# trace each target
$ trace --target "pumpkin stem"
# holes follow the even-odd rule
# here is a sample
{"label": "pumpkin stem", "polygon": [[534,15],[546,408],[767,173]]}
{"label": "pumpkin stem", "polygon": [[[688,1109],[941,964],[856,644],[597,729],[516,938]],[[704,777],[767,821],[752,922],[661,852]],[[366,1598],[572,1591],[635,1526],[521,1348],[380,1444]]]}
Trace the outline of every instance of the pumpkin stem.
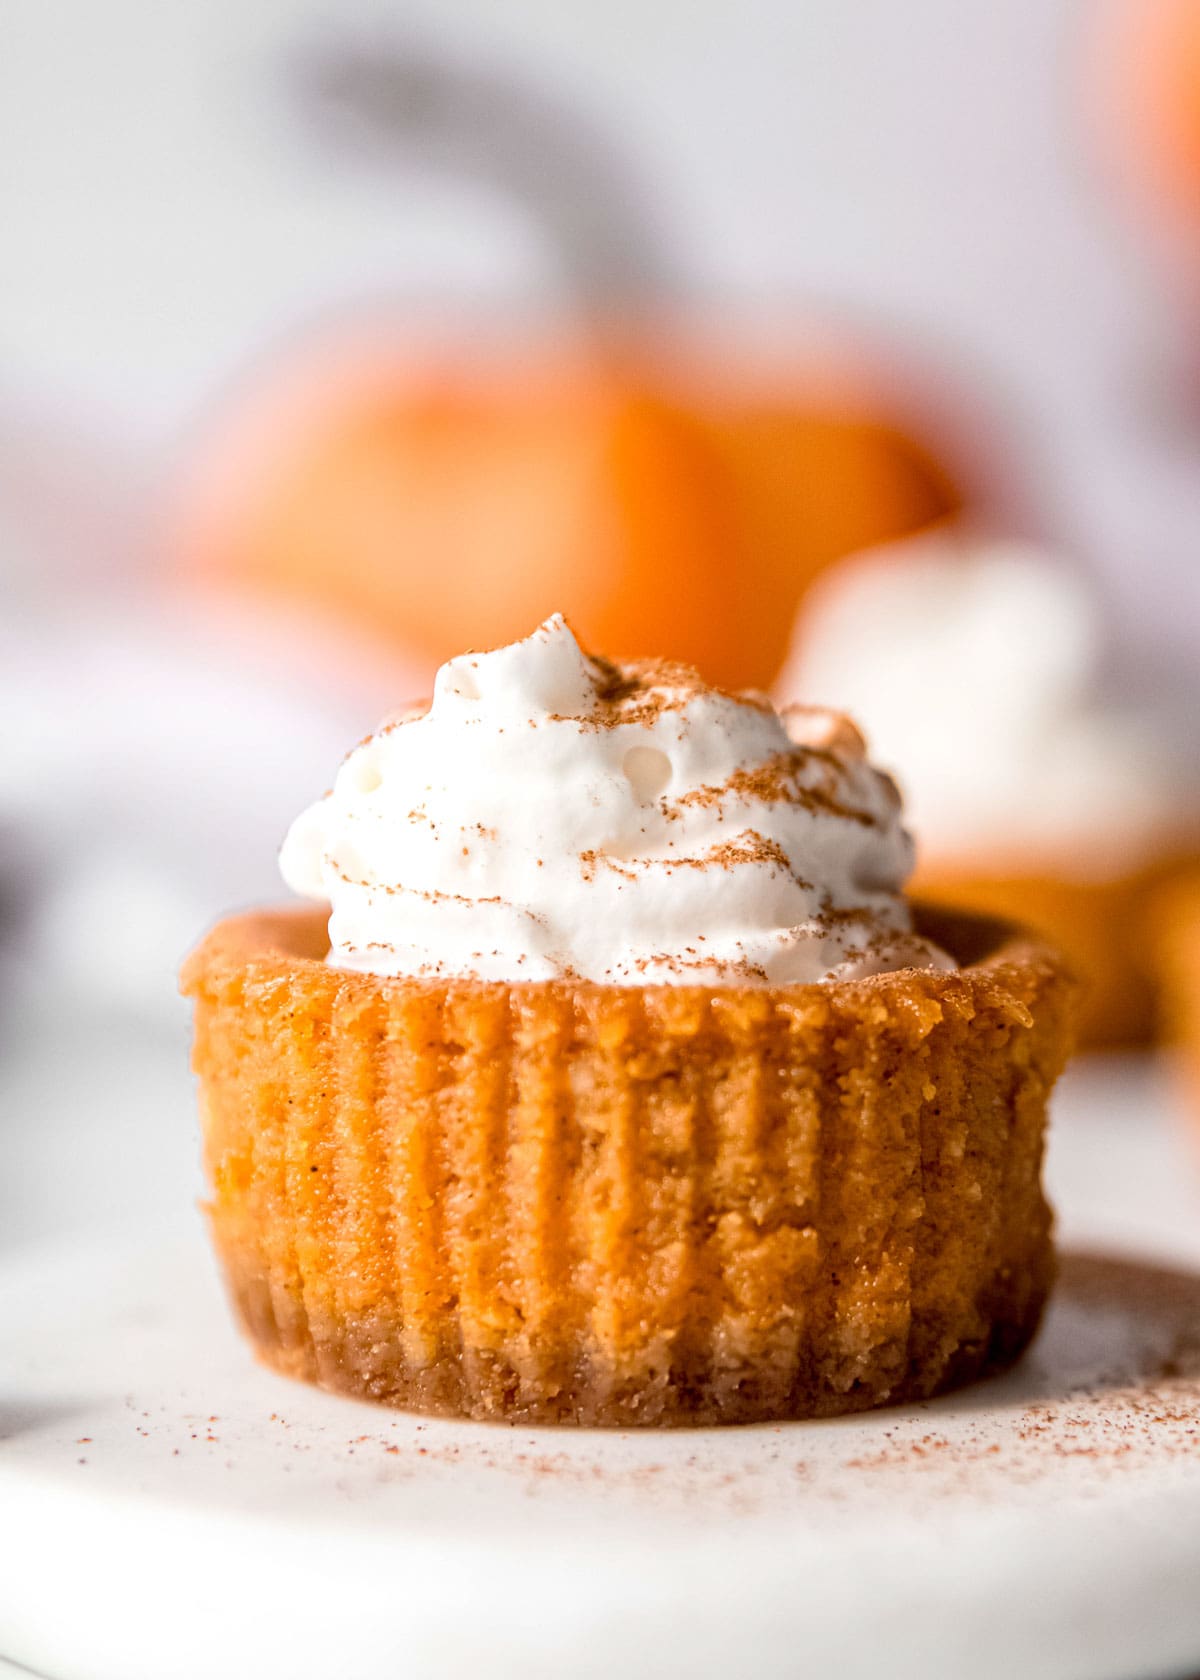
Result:
{"label": "pumpkin stem", "polygon": [[302,112],[322,130],[352,144],[361,155],[373,151],[392,161],[484,185],[517,206],[552,250],[576,304],[585,312],[609,316],[657,304],[677,290],[677,278],[661,232],[662,214],[632,160],[607,129],[572,100],[506,66],[467,61],[448,45],[395,36],[385,40],[329,40],[309,49],[295,62],[294,87]]}

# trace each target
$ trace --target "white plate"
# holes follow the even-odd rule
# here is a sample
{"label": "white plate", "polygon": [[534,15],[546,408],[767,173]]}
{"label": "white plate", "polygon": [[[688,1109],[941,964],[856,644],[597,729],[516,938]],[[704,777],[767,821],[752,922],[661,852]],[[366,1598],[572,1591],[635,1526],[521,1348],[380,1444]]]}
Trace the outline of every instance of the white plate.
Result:
{"label": "white plate", "polygon": [[856,1676],[1122,1680],[1200,1669],[1200,1187],[1167,1125],[1160,1093],[1143,1072],[1110,1063],[1082,1070],[1063,1093],[1052,1172],[1063,1214],[1065,1265],[1055,1304],[1033,1353],[1010,1375],[925,1406],[818,1424],[657,1434],[536,1431],[422,1420],[323,1395],[258,1370],[229,1326],[200,1237],[11,1256],[0,1271],[0,1652],[56,1680],[349,1680],[469,1676]]}

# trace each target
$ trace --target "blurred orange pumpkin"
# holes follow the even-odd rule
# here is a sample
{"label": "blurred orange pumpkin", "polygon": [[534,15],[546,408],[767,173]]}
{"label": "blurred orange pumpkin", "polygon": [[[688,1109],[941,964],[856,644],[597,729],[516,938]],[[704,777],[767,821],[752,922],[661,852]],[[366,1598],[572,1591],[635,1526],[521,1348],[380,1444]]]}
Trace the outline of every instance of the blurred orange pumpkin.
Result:
{"label": "blurred orange pumpkin", "polygon": [[783,379],[629,348],[599,356],[560,347],[499,357],[345,356],[300,362],[217,428],[215,445],[200,449],[178,524],[189,571],[294,595],[355,621],[430,662],[523,635],[551,610],[564,610],[588,644],[623,655],[669,651],[729,686],[768,685],[782,661],[800,593],[821,568],[857,547],[902,535],[959,507],[960,494],[943,467],[893,419],[880,385],[847,360],[815,361]]}
{"label": "blurred orange pumpkin", "polygon": [[1195,0],[1112,0],[1095,15],[1096,34],[1093,67],[1093,99],[1100,145],[1123,172],[1132,174],[1140,190],[1150,193],[1163,207],[1200,229],[1200,4]]}

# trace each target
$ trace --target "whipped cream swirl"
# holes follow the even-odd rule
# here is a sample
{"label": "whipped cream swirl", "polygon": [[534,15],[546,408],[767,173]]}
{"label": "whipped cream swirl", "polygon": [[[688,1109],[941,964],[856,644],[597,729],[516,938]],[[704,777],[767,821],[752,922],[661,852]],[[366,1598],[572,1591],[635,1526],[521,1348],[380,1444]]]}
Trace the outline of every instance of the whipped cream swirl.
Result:
{"label": "whipped cream swirl", "polygon": [[777,713],[764,696],[709,689],[689,667],[664,663],[617,664],[585,655],[562,616],[554,616],[517,645],[452,659],[437,674],[432,704],[393,717],[348,755],[329,794],[295,821],[282,848],[280,869],[294,891],[331,902],[329,961],[340,967],[386,975],[471,977],[500,981],[574,979],[613,983],[794,983],[863,976],[911,965],[953,967],[951,960],[914,934],[902,890],[913,863],[894,784],[867,762],[862,738],[848,719],[808,706]]}

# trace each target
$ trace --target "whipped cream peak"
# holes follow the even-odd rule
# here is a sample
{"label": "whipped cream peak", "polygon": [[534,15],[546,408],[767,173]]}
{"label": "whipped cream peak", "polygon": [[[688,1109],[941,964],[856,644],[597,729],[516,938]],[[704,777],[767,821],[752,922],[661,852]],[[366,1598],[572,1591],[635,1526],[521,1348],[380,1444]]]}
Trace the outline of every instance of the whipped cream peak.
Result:
{"label": "whipped cream peak", "polygon": [[553,615],[524,641],[483,653],[469,652],[448,661],[436,673],[433,705],[458,704],[497,717],[503,714],[523,719],[541,714],[572,716],[590,712],[596,701],[598,675],[560,615]]}
{"label": "whipped cream peak", "polygon": [[678,982],[785,984],[864,975],[910,965],[953,966],[950,959],[914,934],[902,890],[913,863],[894,784],[869,764],[862,736],[848,719],[813,706],[777,713],[764,695],[711,689],[690,667],[665,661],[616,662],[587,654],[559,614],[517,644],[451,659],[438,671],[431,704],[397,712],[347,756],[328,795],[294,822],[281,851],[281,870],[294,891],[330,902],[331,963],[378,974],[513,980],[577,979],[622,984]]}

